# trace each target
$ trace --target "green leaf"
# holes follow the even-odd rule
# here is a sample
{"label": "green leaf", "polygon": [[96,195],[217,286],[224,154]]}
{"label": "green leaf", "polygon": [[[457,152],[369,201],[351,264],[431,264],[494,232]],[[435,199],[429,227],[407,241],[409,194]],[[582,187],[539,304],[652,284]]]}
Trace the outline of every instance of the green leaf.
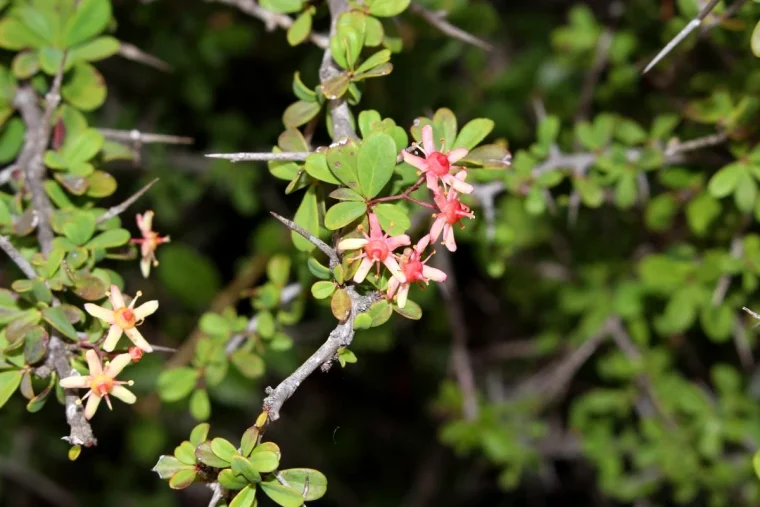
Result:
{"label": "green leaf", "polygon": [[363,315],[368,315],[371,319],[371,327],[376,327],[383,324],[389,320],[392,314],[392,306],[384,299],[373,304]]}
{"label": "green leaf", "polygon": [[68,167],[85,162],[89,161],[102,149],[104,142],[104,137],[95,129],[89,128],[74,137],[69,136],[60,153]]}
{"label": "green leaf", "polygon": [[105,29],[111,18],[111,5],[110,0],[82,0],[78,5],[73,17],[69,21],[66,26],[66,30],[65,43],[67,47],[75,46],[99,34]]}
{"label": "green leaf", "polygon": [[356,69],[355,73],[358,74],[368,72],[378,66],[390,61],[391,55],[390,50],[385,49],[379,51],[375,53],[369,57]]}
{"label": "green leaf", "polygon": [[276,324],[273,316],[271,312],[267,311],[260,311],[257,317],[257,331],[259,335],[263,338],[267,339],[272,337],[276,330]]}
{"label": "green leaf", "polygon": [[357,362],[358,360],[355,354],[350,350],[346,348],[339,349],[338,357],[341,367],[345,367],[346,364],[350,363],[352,364]]}
{"label": "green leaf", "polygon": [[12,370],[10,371],[6,371],[0,372],[0,408],[2,408],[7,401],[20,385],[23,374],[23,370]]}
{"label": "green leaf", "polygon": [[393,311],[408,319],[415,320],[419,320],[422,316],[422,310],[420,306],[416,303],[410,300],[407,300],[404,308],[399,308],[394,302],[393,307]]}
{"label": "green leaf", "polygon": [[52,375],[49,384],[38,394],[28,401],[26,408],[29,413],[35,413],[42,409],[46,403],[46,402],[55,385],[57,379],[57,375]]}
{"label": "green leaf", "polygon": [[326,227],[331,230],[337,230],[349,224],[366,213],[367,209],[366,204],[362,202],[352,202],[340,202],[328,209],[324,219]]}
{"label": "green leaf", "polygon": [[0,163],[5,163],[15,158],[23,144],[25,129],[23,121],[19,118],[13,118],[4,126],[0,141]]}
{"label": "green leaf", "polygon": [[71,49],[69,55],[72,61],[82,60],[87,61],[96,61],[104,59],[114,55],[119,51],[121,44],[116,38],[109,36],[101,36],[86,43]]}
{"label": "green leaf", "polygon": [[[43,47],[38,52],[38,56],[40,67],[47,74],[52,76],[56,75],[63,62],[63,57],[64,53],[63,50],[50,47]],[[70,62],[67,62],[66,68],[70,66]]]}
{"label": "green leaf", "polygon": [[243,350],[237,350],[229,357],[233,365],[247,378],[253,379],[262,377],[265,372],[265,364],[261,357],[251,352]]}
{"label": "green leaf", "polygon": [[690,227],[696,236],[704,236],[707,232],[710,225],[721,214],[722,210],[721,203],[706,192],[702,192],[688,203],[685,210],[686,217]]}
{"label": "green leaf", "polygon": [[44,327],[40,326],[35,326],[26,332],[24,343],[24,359],[26,363],[31,365],[37,363],[43,359],[47,351],[49,336]]}
{"label": "green leaf", "polygon": [[729,340],[733,330],[735,318],[734,313],[728,305],[722,304],[716,307],[714,306],[707,306],[703,308],[700,314],[700,322],[703,329],[707,335],[712,341],[720,343]]}
{"label": "green leaf", "polygon": [[239,455],[233,457],[231,463],[232,471],[237,475],[241,475],[247,479],[250,483],[256,483],[261,481],[261,477],[259,473],[248,459]]}
{"label": "green leaf", "polygon": [[102,171],[95,171],[87,177],[87,181],[88,185],[87,194],[89,197],[102,198],[112,195],[117,189],[117,183],[115,178],[111,175]]}
{"label": "green leaf", "polygon": [[339,188],[330,193],[330,197],[337,200],[348,201],[363,201],[365,200],[363,196],[353,190],[346,188]]}
{"label": "green leaf", "polygon": [[561,124],[560,119],[556,116],[548,115],[539,123],[537,131],[537,139],[538,143],[544,146],[549,146],[554,143],[555,143],[560,129]]}
{"label": "green leaf", "polygon": [[[751,49],[753,53],[756,57],[760,58],[760,21],[758,21],[753,30],[751,37]],[[756,470],[757,472],[757,463],[758,455],[756,454],[754,459]]]}
{"label": "green leaf", "polygon": [[310,272],[316,277],[323,280],[329,280],[331,277],[331,272],[329,268],[323,265],[317,261],[314,257],[310,256],[307,261],[307,266]]}
{"label": "green leaf", "polygon": [[378,46],[383,42],[384,34],[384,30],[380,20],[371,16],[366,17],[365,30],[365,46],[370,47],[374,47]]}
{"label": "green leaf", "polygon": [[[316,236],[319,234],[320,227],[319,220],[319,210],[316,186],[310,186],[305,193],[301,203],[294,217],[293,221],[306,230]],[[294,231],[291,231],[291,237],[294,245],[299,251],[309,252],[315,249],[315,245]]]}
{"label": "green leaf", "polygon": [[635,174],[625,174],[616,182],[615,193],[615,201],[619,207],[625,209],[629,208],[635,204],[637,195],[637,184]]}
{"label": "green leaf", "polygon": [[338,144],[329,148],[326,156],[329,169],[338,180],[345,185],[354,190],[358,190],[357,161],[359,148],[353,139],[345,139]]}
{"label": "green leaf", "polygon": [[214,438],[211,442],[211,448],[215,455],[224,460],[231,463],[233,456],[238,455],[236,448],[228,441],[222,438]]}
{"label": "green leaf", "polygon": [[304,168],[309,175],[321,181],[333,184],[340,184],[340,182],[330,171],[325,153],[312,153],[305,159]]}
{"label": "green leaf", "polygon": [[388,17],[397,16],[407,9],[410,3],[410,0],[373,0],[365,2],[369,6],[369,11],[373,16],[382,17]]}
{"label": "green leaf", "polygon": [[106,97],[107,91],[104,78],[93,66],[85,62],[80,62],[74,66],[72,76],[62,87],[62,96],[73,106],[84,111],[91,111],[101,106],[104,102]]}
{"label": "green leaf", "polygon": [[247,485],[236,495],[230,503],[228,507],[253,507],[256,500],[256,485]]}
{"label": "green leaf", "polygon": [[300,78],[300,74],[297,70],[294,75],[293,86],[293,91],[297,98],[303,101],[312,102],[317,102],[317,96],[315,92],[310,88],[305,85]]}
{"label": "green leaf", "polygon": [[23,51],[18,53],[17,53],[12,62],[12,69],[14,76],[20,79],[28,79],[39,71],[40,66],[37,52],[31,51]]}
{"label": "green leaf", "polygon": [[312,295],[317,299],[324,299],[331,296],[336,289],[335,283],[331,281],[317,281],[312,285],[311,290]]}
{"label": "green leaf", "polygon": [[160,373],[157,380],[157,391],[162,401],[171,402],[177,401],[186,397],[193,391],[200,374],[198,370],[188,367],[182,367],[178,368],[165,370]]}
{"label": "green leaf", "polygon": [[67,318],[63,308],[59,306],[57,307],[50,307],[42,310],[42,317],[47,322],[55,329],[71,340],[78,342],[78,336],[76,331]]}
{"label": "green leaf", "polygon": [[467,123],[460,131],[454,143],[455,144],[448,149],[463,148],[471,150],[487,137],[493,129],[494,125],[493,120],[482,118],[477,118]]}
{"label": "green leaf", "polygon": [[196,464],[195,448],[192,443],[188,441],[185,441],[175,448],[174,455],[181,463],[192,466]]}
{"label": "green leaf", "polygon": [[5,16],[0,22],[0,47],[11,50],[20,50],[28,48],[39,48],[47,45],[46,39],[40,37],[24,23],[14,16]]}
{"label": "green leaf", "polygon": [[288,42],[291,46],[295,46],[305,41],[311,31],[312,23],[312,11],[306,10],[298,16],[287,32],[287,38]]}
{"label": "green leaf", "polygon": [[370,136],[362,142],[358,152],[357,163],[357,175],[361,194],[370,199],[378,195],[388,182],[393,174],[396,164],[396,148],[394,140],[388,134],[378,133]]}
{"label": "green leaf", "polygon": [[190,469],[184,469],[177,472],[173,475],[169,481],[169,486],[173,489],[183,489],[191,485],[195,481],[197,474],[196,470],[194,468]]}
{"label": "green leaf", "polygon": [[343,96],[347,92],[351,79],[350,73],[344,72],[331,77],[320,84],[320,89],[326,98],[331,100],[335,100]]}
{"label": "green leaf", "polygon": [[758,190],[756,181],[748,171],[744,171],[737,182],[734,194],[735,202],[739,210],[743,211],[745,213],[750,213],[754,210]]}
{"label": "green leaf", "polygon": [[385,76],[391,73],[393,69],[393,65],[390,63],[383,63],[368,70],[364,72],[360,73],[357,72],[354,74],[353,81],[360,81],[365,79]]}
{"label": "green leaf", "polygon": [[275,480],[260,482],[260,487],[269,498],[282,507],[299,507],[304,504],[304,499],[299,492],[294,489],[282,485]]}
{"label": "green leaf", "polygon": [[204,441],[197,445],[195,452],[196,458],[202,463],[210,467],[217,468],[224,468],[229,467],[230,463],[226,460],[224,460],[216,455],[212,449],[210,441]]}
{"label": "green leaf", "polygon": [[190,398],[189,409],[191,415],[197,420],[203,421],[209,418],[211,410],[208,392],[204,389],[199,389],[194,391]]}
{"label": "green leaf", "polygon": [[742,174],[745,172],[743,164],[737,163],[733,163],[724,167],[712,176],[708,185],[708,189],[713,197],[720,198],[727,196],[734,190]]}
{"label": "green leaf", "polygon": [[323,497],[327,490],[327,480],[325,476],[317,470],[305,468],[294,468],[292,469],[282,470],[278,473],[284,478],[286,483],[303,497],[304,501],[308,502],[317,500]]}
{"label": "green leaf", "polygon": [[298,127],[307,123],[313,119],[321,110],[321,106],[318,102],[299,100],[286,108],[282,117],[283,124],[287,127]]}
{"label": "green leaf", "polygon": [[227,469],[221,471],[218,477],[218,481],[225,489],[230,490],[241,490],[249,485],[248,481],[242,476],[235,474],[231,469],[227,468]]}
{"label": "green leaf", "polygon": [[196,426],[191,432],[189,439],[190,443],[197,447],[200,443],[206,441],[210,427],[209,423],[201,423]]}
{"label": "green leaf", "polygon": [[168,479],[178,472],[182,470],[192,469],[194,467],[181,463],[176,457],[172,456],[162,455],[157,462],[152,471],[156,472],[161,479]]}
{"label": "green leaf", "polygon": [[85,244],[85,248],[92,249],[102,249],[115,248],[127,244],[131,236],[128,230],[124,229],[111,229],[98,235]]}
{"label": "green leaf", "polygon": [[411,226],[411,221],[407,213],[400,205],[388,203],[381,203],[372,208],[379,221],[383,229],[389,234],[394,236],[405,233]]}

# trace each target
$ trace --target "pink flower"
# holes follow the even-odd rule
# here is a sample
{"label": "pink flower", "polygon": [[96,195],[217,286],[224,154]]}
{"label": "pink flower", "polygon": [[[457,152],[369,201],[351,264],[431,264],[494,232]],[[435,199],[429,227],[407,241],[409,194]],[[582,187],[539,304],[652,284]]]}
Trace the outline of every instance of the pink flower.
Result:
{"label": "pink flower", "polygon": [[112,352],[123,333],[138,347],[146,352],[152,352],[152,348],[136,327],[141,324],[146,317],[152,314],[157,310],[159,305],[158,301],[149,301],[134,309],[134,304],[142,293],[138,291],[127,308],[122,294],[116,285],[112,285],[108,294],[113,310],[101,307],[91,303],[85,303],[85,310],[91,315],[110,324],[109,332],[103,344],[103,349],[108,352]]}
{"label": "pink flower", "polygon": [[446,273],[438,269],[425,265],[429,258],[422,260],[421,257],[422,253],[428,245],[430,240],[430,236],[426,235],[411,249],[407,249],[404,255],[399,258],[401,269],[405,276],[407,282],[400,282],[397,278],[393,278],[388,282],[387,297],[391,300],[398,290],[397,303],[400,308],[404,308],[407,300],[409,290],[412,283],[417,282],[427,285],[430,280],[441,282],[445,281],[447,277]]}
{"label": "pink flower", "polygon": [[[436,218],[431,228],[430,235],[432,241],[436,241],[443,231],[443,242],[449,251],[454,252],[457,248],[454,236],[453,226],[458,223],[462,218],[466,217],[471,219],[474,218],[474,213],[470,211],[469,207],[464,204],[458,199],[456,189],[452,186],[445,198],[442,193],[434,194],[434,200],[441,212],[435,215]],[[461,178],[463,180],[466,176],[466,172],[462,171],[457,174],[457,179]],[[460,227],[465,227],[461,223]]]}
{"label": "pink flower", "polygon": [[130,242],[134,244],[140,244],[142,257],[140,265],[142,274],[147,279],[152,265],[154,267],[158,266],[158,261],[155,256],[155,251],[159,245],[170,242],[170,236],[160,237],[158,233],[152,230],[152,223],[154,215],[154,211],[150,210],[141,215],[137,213],[136,217],[136,221],[143,237],[140,239],[131,239]]}
{"label": "pink flower", "polygon": [[431,125],[425,125],[422,129],[422,150],[426,158],[419,157],[403,150],[402,155],[405,161],[425,174],[428,188],[435,193],[439,192],[438,179],[444,183],[444,191],[446,185],[456,189],[459,193],[470,194],[474,188],[469,184],[451,174],[452,165],[466,156],[469,150],[465,148],[458,148],[444,153],[436,151],[433,136],[433,130]]}
{"label": "pink flower", "polygon": [[118,381],[114,379],[131,361],[130,354],[119,354],[111,362],[106,364],[104,369],[96,350],[90,349],[85,354],[89,370],[89,375],[85,376],[78,375],[64,378],[58,383],[64,388],[70,389],[89,388],[89,392],[83,398],[88,400],[85,410],[85,419],[91,419],[95,413],[102,398],[106,399],[107,406],[111,409],[110,394],[131,405],[136,402],[136,396],[123,385],[132,385],[133,381]]}
{"label": "pink flower", "polygon": [[400,282],[404,282],[405,278],[392,251],[400,247],[410,245],[410,237],[405,234],[391,237],[383,232],[378,219],[375,214],[369,212],[370,234],[368,235],[362,231],[364,238],[350,238],[344,239],[338,243],[337,248],[341,251],[364,249],[363,253],[354,259],[363,259],[354,277],[355,283],[360,283],[365,279],[373,264],[377,264],[378,276],[380,267],[378,263],[383,263]]}

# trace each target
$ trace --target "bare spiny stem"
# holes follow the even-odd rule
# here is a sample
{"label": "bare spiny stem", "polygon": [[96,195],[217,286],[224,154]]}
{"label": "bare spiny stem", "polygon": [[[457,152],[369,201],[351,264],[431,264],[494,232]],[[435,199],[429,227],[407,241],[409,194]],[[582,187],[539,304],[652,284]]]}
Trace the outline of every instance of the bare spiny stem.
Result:
{"label": "bare spiny stem", "polygon": [[111,207],[96,220],[96,224],[100,224],[122,213],[134,203],[156,183],[160,179],[156,178],[144,186],[134,194],[123,202],[116,206]]}
{"label": "bare spiny stem", "polygon": [[[261,7],[253,0],[206,0],[213,1],[235,7],[244,13],[259,19],[265,23],[266,28],[270,31],[278,27],[287,30],[293,25],[294,21],[290,16],[270,11]],[[308,37],[309,40],[321,49],[327,49],[329,45],[329,38],[321,34],[312,33]]]}
{"label": "bare spiny stem", "polygon": [[331,266],[339,264],[340,260],[337,251],[315,236],[292,221],[281,216],[273,212],[269,213],[290,229],[302,236],[326,254],[330,260]]}
{"label": "bare spiny stem", "polygon": [[120,45],[118,53],[122,57],[154,68],[164,72],[172,72],[172,68],[169,64],[162,60],[141,50],[135,46],[126,42],[120,41]]}
{"label": "bare spiny stem", "polygon": [[[333,121],[333,140],[336,141],[344,137],[355,139],[357,137],[351,123],[351,114],[349,110],[347,102],[343,97],[339,99],[329,100],[328,109]],[[327,47],[324,53],[322,62],[319,71],[320,81],[323,83],[343,72],[333,59],[329,47]],[[334,37],[337,31],[337,23],[339,16],[349,8],[346,0],[328,0],[331,22],[330,36]]]}
{"label": "bare spiny stem", "polygon": [[136,129],[130,130],[122,130],[103,128],[97,129],[105,138],[117,141],[130,142],[138,144],[176,144],[189,145],[195,142],[193,138],[185,136],[179,136],[162,134],[148,133],[144,133]]}
{"label": "bare spiny stem", "polygon": [[720,0],[710,0],[710,2],[700,11],[696,17],[692,20],[670,41],[666,45],[645,68],[641,74],[645,74],[665,57],[691,33],[702,24],[702,22],[712,10],[716,7]]}
{"label": "bare spiny stem", "polygon": [[27,278],[33,279],[38,277],[38,275],[31,265],[14,246],[13,246],[8,237],[0,235],[0,247],[19,268]]}
{"label": "bare spiny stem", "polygon": [[590,111],[595,90],[608,59],[609,51],[613,37],[613,33],[608,27],[600,34],[591,68],[586,75],[581,94],[578,111],[575,117],[575,122],[587,119]]}
{"label": "bare spiny stem", "polygon": [[208,154],[204,156],[210,158],[226,159],[232,162],[251,161],[304,161],[312,152],[270,152],[248,153],[244,153],[216,154]]}
{"label": "bare spiny stem", "polygon": [[423,19],[443,33],[451,37],[480,48],[487,51],[493,51],[493,45],[473,35],[450,23],[446,20],[447,12],[434,12],[418,4],[414,3],[408,8],[413,12],[421,16]]}

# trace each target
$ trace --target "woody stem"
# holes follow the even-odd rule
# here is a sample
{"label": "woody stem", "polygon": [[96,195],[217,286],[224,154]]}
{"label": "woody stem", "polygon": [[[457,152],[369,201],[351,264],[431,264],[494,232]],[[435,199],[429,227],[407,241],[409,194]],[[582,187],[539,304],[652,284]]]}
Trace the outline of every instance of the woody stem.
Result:
{"label": "woody stem", "polygon": [[417,182],[402,193],[397,195],[390,196],[372,199],[367,202],[367,206],[371,207],[378,203],[405,199],[423,205],[421,202],[410,198],[409,195],[420,187],[425,180],[424,175],[417,180]]}

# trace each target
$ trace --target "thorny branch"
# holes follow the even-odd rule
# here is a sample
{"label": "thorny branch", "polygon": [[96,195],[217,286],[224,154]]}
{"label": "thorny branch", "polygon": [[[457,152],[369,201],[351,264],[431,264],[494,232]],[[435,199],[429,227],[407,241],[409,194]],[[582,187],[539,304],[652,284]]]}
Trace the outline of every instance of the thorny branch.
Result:
{"label": "thorny branch", "polygon": [[241,153],[219,154],[207,154],[206,157],[211,158],[226,159],[234,163],[244,161],[304,161],[312,152],[271,152],[247,153],[243,152]]}
{"label": "thorny branch", "polygon": [[[213,1],[235,7],[246,14],[259,19],[264,22],[267,30],[271,31],[278,27],[287,30],[293,25],[294,21],[290,16],[283,14],[273,12],[263,8],[253,0],[206,0],[210,2]],[[329,45],[329,38],[324,35],[311,32],[309,36],[309,40],[321,49],[327,49]]]}
{"label": "thorny branch", "polygon": [[144,186],[133,195],[118,205],[111,207],[96,220],[96,224],[100,224],[122,213],[152,187],[160,178],[156,178]]}
{"label": "thorny branch", "polygon": [[169,64],[162,60],[141,50],[137,47],[131,44],[121,41],[120,44],[118,54],[124,58],[149,66],[164,72],[171,72],[173,69]]}
{"label": "thorny branch", "polygon": [[444,11],[440,12],[434,12],[416,3],[412,3],[409,7],[409,9],[419,15],[430,24],[446,35],[477,47],[487,51],[493,51],[493,45],[473,35],[450,23],[445,19],[448,13]]}
{"label": "thorny branch", "polygon": [[330,266],[331,268],[340,263],[340,260],[336,251],[336,250],[331,247],[315,236],[293,222],[273,212],[270,212],[275,218],[292,230],[299,234],[319,248],[322,252],[326,254],[330,260]]}
{"label": "thorny branch", "polygon": [[194,139],[190,137],[150,133],[144,133],[136,129],[128,130],[121,130],[105,128],[99,128],[98,130],[105,138],[117,141],[130,142],[134,143],[138,145],[143,144],[154,144],[158,143],[165,144],[183,144],[188,145],[194,143]]}

